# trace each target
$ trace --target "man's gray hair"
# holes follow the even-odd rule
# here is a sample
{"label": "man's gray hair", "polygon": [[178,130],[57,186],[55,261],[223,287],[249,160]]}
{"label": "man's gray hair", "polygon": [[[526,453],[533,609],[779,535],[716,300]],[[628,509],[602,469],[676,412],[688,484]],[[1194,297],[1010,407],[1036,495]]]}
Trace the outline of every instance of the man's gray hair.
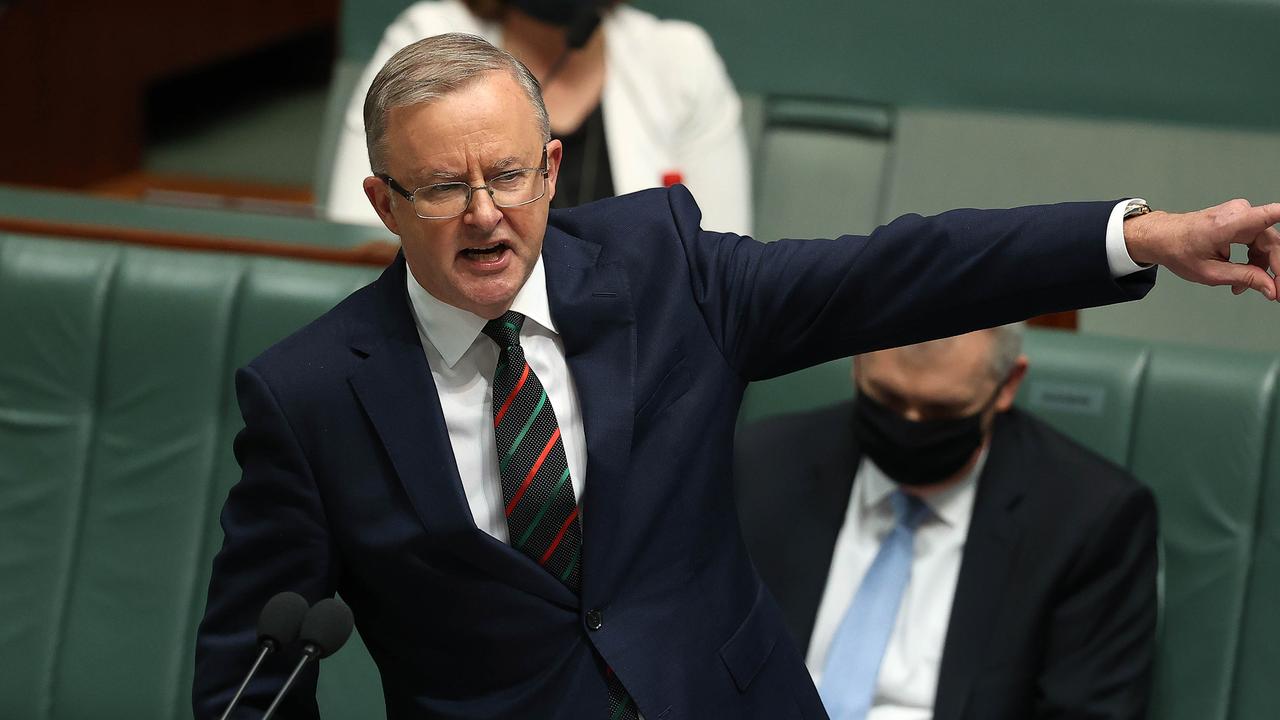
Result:
{"label": "man's gray hair", "polygon": [[[992,328],[985,331],[992,333],[992,343],[987,364],[988,375],[997,383],[1004,382],[1022,353],[1022,347],[1026,324],[1022,321]],[[898,350],[909,353],[917,358],[937,358],[940,354],[945,355],[960,336],[952,336],[901,347]]]}
{"label": "man's gray hair", "polygon": [[998,382],[1005,380],[1022,352],[1022,347],[1026,324],[1021,322],[991,328],[991,332],[995,335],[991,354],[990,369],[993,378]]}
{"label": "man's gray hair", "polygon": [[374,78],[366,96],[363,110],[366,140],[371,167],[375,173],[386,171],[385,131],[387,114],[391,109],[430,102],[467,85],[483,74],[494,71],[508,71],[521,86],[531,103],[545,142],[551,139],[549,120],[538,81],[523,63],[507,52],[474,35],[459,33],[450,33],[422,39],[403,48],[388,60]]}

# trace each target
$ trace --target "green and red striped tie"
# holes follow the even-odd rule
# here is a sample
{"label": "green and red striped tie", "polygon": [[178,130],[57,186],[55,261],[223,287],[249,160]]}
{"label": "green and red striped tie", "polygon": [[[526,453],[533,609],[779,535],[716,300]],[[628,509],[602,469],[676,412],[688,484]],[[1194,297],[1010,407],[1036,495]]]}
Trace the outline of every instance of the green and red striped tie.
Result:
{"label": "green and red striped tie", "polygon": [[[510,310],[484,326],[483,333],[495,341],[500,350],[493,386],[494,429],[510,544],[543,567],[576,594],[580,593],[582,528],[557,419],[547,392],[526,360],[518,338],[525,316]],[[613,672],[606,670],[610,720],[634,720],[638,717],[635,705]]]}

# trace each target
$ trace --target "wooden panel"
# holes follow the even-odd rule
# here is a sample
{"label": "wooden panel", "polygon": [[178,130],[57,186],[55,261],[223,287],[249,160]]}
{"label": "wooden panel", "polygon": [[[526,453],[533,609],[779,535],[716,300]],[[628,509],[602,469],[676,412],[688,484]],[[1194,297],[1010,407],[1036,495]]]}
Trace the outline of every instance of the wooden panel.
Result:
{"label": "wooden panel", "polygon": [[141,161],[143,130],[142,96],[148,83],[271,44],[301,33],[335,26],[339,0],[221,0],[213,4],[196,0],[122,0],[106,3],[89,0],[19,0],[0,15],[0,88],[6,111],[0,113],[0,180],[65,187],[79,187],[136,169]]}
{"label": "wooden panel", "polygon": [[1062,329],[1074,331],[1078,329],[1078,311],[1072,310],[1040,316],[1027,321],[1029,325],[1038,327]]}

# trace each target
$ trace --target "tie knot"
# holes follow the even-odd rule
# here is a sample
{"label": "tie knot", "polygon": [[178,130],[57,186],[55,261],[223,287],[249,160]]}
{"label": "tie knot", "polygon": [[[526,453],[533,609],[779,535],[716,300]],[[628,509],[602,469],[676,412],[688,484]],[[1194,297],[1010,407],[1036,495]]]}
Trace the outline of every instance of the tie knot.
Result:
{"label": "tie knot", "polygon": [[489,321],[481,331],[497,343],[501,351],[505,351],[510,347],[519,346],[519,334],[526,316],[514,311],[508,311],[500,317]]}
{"label": "tie knot", "polygon": [[908,494],[900,490],[896,490],[891,496],[891,500],[897,524],[913,532],[925,518],[929,511],[928,506],[917,496]]}

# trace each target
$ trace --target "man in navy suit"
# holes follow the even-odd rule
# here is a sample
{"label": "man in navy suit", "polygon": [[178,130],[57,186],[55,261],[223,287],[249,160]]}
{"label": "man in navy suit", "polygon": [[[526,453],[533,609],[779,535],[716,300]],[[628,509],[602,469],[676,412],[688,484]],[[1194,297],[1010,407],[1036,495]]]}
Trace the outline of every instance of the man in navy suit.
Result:
{"label": "man in navy suit", "polygon": [[[1006,326],[859,356],[854,367],[855,399],[800,413],[779,415],[744,428],[737,441],[735,482],[744,537],[757,568],[776,599],[833,718],[849,717],[840,708],[870,700],[867,717],[989,720],[1076,717],[1139,720],[1146,717],[1156,630],[1156,510],[1152,494],[1127,473],[1012,405],[1029,363],[1020,353],[1021,327]],[[911,495],[925,506],[889,627],[860,685],[856,671],[837,676],[849,642],[871,645],[871,630],[858,633],[877,559],[892,540],[894,496]],[[801,527],[785,519],[805,517]]]}
{"label": "man in navy suit", "polygon": [[[550,136],[536,81],[515,59],[475,38],[448,34],[414,43],[389,60],[370,88],[364,116],[374,170],[364,189],[386,225],[402,239],[403,253],[380,278],[237,373],[237,391],[245,425],[234,446],[244,473],[223,509],[224,544],[216,559],[197,647],[195,715],[217,716],[254,656],[253,618],[272,593],[292,589],[313,600],[339,592],[352,607],[359,630],[381,671],[389,716],[395,718],[823,718],[821,702],[740,540],[731,487],[733,430],[744,384],[849,354],[952,334],[1048,312],[1142,297],[1156,272],[1133,264],[1160,262],[1199,280],[1252,286],[1274,300],[1276,284],[1264,269],[1219,260],[1232,239],[1272,249],[1280,205],[1253,209],[1242,201],[1194,215],[1139,214],[1145,206],[1125,201],[904,217],[866,237],[772,243],[701,230],[698,208],[684,188],[648,191],[547,216],[563,149]],[[288,661],[277,660],[258,675],[241,707],[261,707],[280,684]],[[315,717],[314,673],[304,676],[282,716]]]}

